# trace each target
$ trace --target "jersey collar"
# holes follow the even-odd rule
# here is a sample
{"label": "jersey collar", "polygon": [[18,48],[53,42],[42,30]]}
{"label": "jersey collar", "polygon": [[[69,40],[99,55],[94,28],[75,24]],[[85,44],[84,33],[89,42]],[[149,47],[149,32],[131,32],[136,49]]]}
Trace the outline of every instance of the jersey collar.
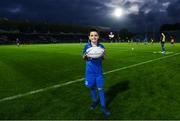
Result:
{"label": "jersey collar", "polygon": [[[92,45],[90,41],[89,40],[88,45],[92,47]],[[100,45],[98,41],[97,43],[97,47]]]}

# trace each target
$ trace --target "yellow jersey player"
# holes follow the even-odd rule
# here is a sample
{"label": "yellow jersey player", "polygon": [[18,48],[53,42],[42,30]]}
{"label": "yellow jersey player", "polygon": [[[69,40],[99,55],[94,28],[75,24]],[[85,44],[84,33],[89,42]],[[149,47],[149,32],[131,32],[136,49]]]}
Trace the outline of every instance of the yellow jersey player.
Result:
{"label": "yellow jersey player", "polygon": [[162,51],[163,55],[165,52],[165,45],[166,37],[164,33],[162,31],[160,40]]}

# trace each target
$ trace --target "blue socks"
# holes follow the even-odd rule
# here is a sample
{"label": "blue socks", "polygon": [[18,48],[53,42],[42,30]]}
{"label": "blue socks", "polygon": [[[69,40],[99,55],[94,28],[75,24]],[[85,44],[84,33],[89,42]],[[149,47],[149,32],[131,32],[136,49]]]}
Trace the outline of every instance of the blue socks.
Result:
{"label": "blue socks", "polygon": [[[104,93],[103,89],[98,89],[99,93],[98,91],[99,95],[99,96],[102,108],[103,107],[105,107],[105,100]],[[91,88],[91,93],[93,102],[97,102],[96,89],[95,88]]]}
{"label": "blue socks", "polygon": [[96,89],[95,88],[91,88],[91,93],[93,102],[97,102]]}
{"label": "blue socks", "polygon": [[[103,113],[105,113],[103,114],[107,116],[111,114],[111,112],[109,112],[106,108],[105,101],[104,90],[102,88],[98,88],[99,97],[100,99],[101,107]],[[97,103],[96,88],[92,87],[94,88],[91,88],[91,93],[93,102],[90,108],[92,110],[94,110],[98,103]]]}
{"label": "blue socks", "polygon": [[103,89],[100,89],[99,92],[99,96],[101,104],[101,107],[105,107],[105,100],[104,93]]}

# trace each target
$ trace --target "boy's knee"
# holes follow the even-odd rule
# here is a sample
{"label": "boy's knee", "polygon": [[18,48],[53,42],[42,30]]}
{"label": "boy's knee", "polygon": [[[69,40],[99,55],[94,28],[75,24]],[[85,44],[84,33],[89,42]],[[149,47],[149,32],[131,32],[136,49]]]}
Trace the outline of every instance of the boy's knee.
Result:
{"label": "boy's knee", "polygon": [[96,89],[95,86],[87,84],[85,84],[86,87],[92,89],[90,90],[95,89]]}
{"label": "boy's knee", "polygon": [[87,82],[89,81],[85,81],[85,86],[88,88],[92,88],[93,86],[89,83]]}
{"label": "boy's knee", "polygon": [[103,91],[103,88],[98,88],[98,91]]}

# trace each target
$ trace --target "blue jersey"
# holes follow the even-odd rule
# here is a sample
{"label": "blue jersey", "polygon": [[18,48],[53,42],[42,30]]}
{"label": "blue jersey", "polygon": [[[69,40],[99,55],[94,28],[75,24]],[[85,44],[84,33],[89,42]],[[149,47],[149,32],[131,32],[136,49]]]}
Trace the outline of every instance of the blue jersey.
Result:
{"label": "blue jersey", "polygon": [[[97,87],[99,92],[99,96],[101,104],[102,107],[105,108],[105,101],[103,88],[104,82],[104,80],[102,68],[102,57],[95,59],[91,58],[87,58],[86,61],[86,70],[85,85],[89,88],[91,89],[92,99],[93,97],[93,102],[97,103],[96,91],[96,87]],[[84,56],[86,53],[87,49],[91,48],[92,46],[91,42],[89,42],[89,43],[85,45],[83,52]],[[103,48],[104,50],[104,46],[98,43],[97,46],[98,47]]]}
{"label": "blue jersey", "polygon": [[[87,57],[86,64],[86,75],[91,74],[103,74],[102,65],[102,57],[96,59],[88,58]],[[92,47],[92,46],[91,42],[90,42],[86,44],[83,51],[83,54],[85,54],[87,49]],[[98,47],[100,47],[104,49],[104,46],[103,45],[98,43],[97,46]]]}

